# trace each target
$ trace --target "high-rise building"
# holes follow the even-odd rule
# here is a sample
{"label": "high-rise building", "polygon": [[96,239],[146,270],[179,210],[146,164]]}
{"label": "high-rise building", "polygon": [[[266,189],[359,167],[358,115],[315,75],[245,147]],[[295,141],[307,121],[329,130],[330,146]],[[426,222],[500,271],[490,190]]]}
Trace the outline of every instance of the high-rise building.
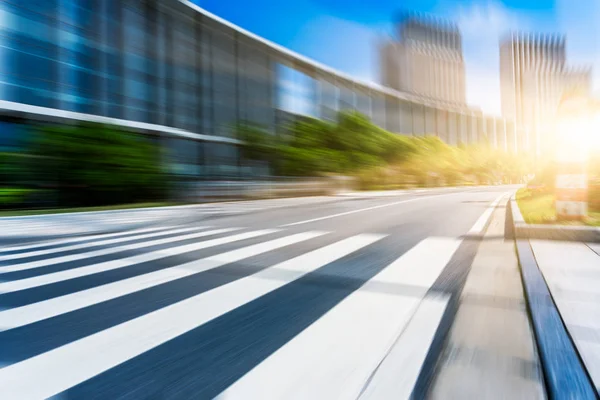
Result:
{"label": "high-rise building", "polygon": [[380,48],[381,66],[381,79],[383,85],[401,91],[448,103],[455,106],[464,106],[466,102],[465,87],[465,68],[462,50],[462,36],[457,26],[451,23],[434,18],[417,16],[413,14],[404,14],[398,22],[397,37],[385,41]]}
{"label": "high-rise building", "polygon": [[547,151],[552,142],[552,117],[556,114],[557,108],[564,93],[575,90],[581,93],[589,93],[591,85],[591,68],[573,68],[566,65],[566,40],[564,36],[553,35],[512,33],[500,43],[500,73],[502,110],[503,116],[515,120],[519,128],[519,148],[541,155]]}

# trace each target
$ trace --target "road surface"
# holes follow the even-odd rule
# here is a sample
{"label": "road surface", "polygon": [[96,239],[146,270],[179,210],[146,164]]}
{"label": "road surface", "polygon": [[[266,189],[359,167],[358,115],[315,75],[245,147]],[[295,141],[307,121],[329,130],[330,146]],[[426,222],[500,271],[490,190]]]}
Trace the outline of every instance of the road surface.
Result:
{"label": "road surface", "polygon": [[[394,376],[393,398],[405,398],[425,392],[432,363],[431,344],[442,331],[440,323],[462,287],[494,205],[516,188],[502,186],[482,188],[439,189],[385,196],[349,196],[321,202],[300,201],[276,208],[270,203],[229,203],[161,224],[105,235],[63,237],[57,240],[4,246],[0,251],[0,386],[2,399],[57,398],[61,399],[218,398],[227,399],[353,399],[380,398],[385,391],[386,376]],[[391,351],[401,355],[392,362],[382,363]],[[383,382],[373,390],[373,382]]]}

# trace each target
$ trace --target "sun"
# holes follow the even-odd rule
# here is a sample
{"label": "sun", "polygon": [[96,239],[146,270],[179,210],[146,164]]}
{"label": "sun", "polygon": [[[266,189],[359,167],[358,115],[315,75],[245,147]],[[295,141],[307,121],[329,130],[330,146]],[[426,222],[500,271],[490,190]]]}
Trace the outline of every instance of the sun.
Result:
{"label": "sun", "polygon": [[577,98],[561,104],[557,114],[556,127],[556,140],[555,147],[557,160],[564,162],[584,162],[588,160],[590,153],[594,152],[600,148],[600,108],[595,103],[587,99]]}

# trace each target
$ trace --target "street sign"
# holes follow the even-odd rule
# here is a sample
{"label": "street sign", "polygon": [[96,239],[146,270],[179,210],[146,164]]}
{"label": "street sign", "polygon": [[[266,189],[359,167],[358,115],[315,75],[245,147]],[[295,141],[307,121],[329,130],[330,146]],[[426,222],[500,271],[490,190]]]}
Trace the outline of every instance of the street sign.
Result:
{"label": "street sign", "polygon": [[558,112],[559,123],[557,125],[556,150],[557,172],[555,187],[556,200],[555,205],[558,220],[576,220],[583,219],[587,214],[588,200],[586,164],[587,160],[587,147],[584,140],[586,136],[584,130],[589,129],[589,122],[594,114],[596,108],[588,98],[575,94],[564,96],[559,107]]}
{"label": "street sign", "polygon": [[[588,198],[587,183],[587,175],[584,168],[579,165],[559,164],[559,171],[564,173],[557,174],[556,181],[556,202],[555,206],[558,219],[566,220],[581,219],[587,215]],[[578,168],[580,173],[574,173]]]}

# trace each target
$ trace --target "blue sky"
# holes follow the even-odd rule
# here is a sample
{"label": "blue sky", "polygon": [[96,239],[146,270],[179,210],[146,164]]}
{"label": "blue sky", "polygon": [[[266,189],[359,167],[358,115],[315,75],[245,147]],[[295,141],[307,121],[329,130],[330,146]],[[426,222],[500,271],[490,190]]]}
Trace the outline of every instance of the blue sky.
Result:
{"label": "blue sky", "polygon": [[[452,20],[458,24],[463,34],[464,53],[467,70],[467,97],[470,104],[480,107],[488,112],[498,114],[500,109],[498,66],[498,44],[499,36],[511,30],[562,33],[567,35],[568,57],[572,64],[593,64],[595,71],[600,65],[600,0],[374,0],[193,0],[199,6],[252,32],[318,61],[362,79],[378,82],[378,71],[376,47],[378,39],[392,33],[394,16],[401,10],[420,11]],[[595,79],[595,90],[600,86]]]}

